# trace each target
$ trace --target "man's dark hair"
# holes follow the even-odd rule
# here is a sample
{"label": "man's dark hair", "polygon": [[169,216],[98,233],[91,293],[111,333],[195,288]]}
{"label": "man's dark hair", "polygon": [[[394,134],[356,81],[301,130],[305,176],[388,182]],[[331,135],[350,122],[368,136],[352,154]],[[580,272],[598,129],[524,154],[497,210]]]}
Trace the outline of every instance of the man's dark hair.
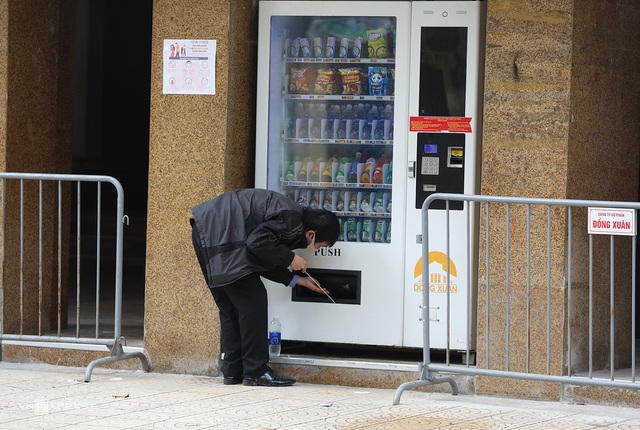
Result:
{"label": "man's dark hair", "polygon": [[333,246],[339,237],[340,229],[338,218],[333,212],[322,209],[312,209],[307,207],[303,207],[302,216],[302,220],[305,232],[309,230],[315,231],[315,242],[325,242],[329,243],[329,246]]}

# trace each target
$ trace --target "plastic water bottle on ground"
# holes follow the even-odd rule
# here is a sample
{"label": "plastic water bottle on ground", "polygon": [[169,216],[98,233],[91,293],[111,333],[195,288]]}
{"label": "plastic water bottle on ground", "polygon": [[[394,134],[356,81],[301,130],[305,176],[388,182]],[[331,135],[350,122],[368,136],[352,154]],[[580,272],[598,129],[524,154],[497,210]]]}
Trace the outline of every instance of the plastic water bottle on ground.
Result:
{"label": "plastic water bottle on ground", "polygon": [[273,318],[269,326],[269,355],[272,357],[276,357],[280,355],[281,351],[281,324],[278,318]]}

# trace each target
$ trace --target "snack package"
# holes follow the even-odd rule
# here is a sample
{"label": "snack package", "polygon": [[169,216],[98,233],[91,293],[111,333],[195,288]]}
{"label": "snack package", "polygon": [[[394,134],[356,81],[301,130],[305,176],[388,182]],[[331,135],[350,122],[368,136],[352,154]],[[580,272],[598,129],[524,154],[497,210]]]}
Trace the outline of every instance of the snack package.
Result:
{"label": "snack package", "polygon": [[362,89],[363,89],[361,73],[360,69],[355,67],[339,69],[342,81],[342,95],[358,95],[362,94]]}
{"label": "snack package", "polygon": [[368,75],[369,95],[376,96],[387,96],[388,75],[388,71],[387,67],[373,66],[368,67]]}
{"label": "snack package", "polygon": [[315,94],[325,94],[329,95],[334,94],[335,71],[332,69],[318,69],[314,89]]}
{"label": "snack package", "polygon": [[304,66],[300,67],[296,66],[291,66],[290,70],[289,83],[289,94],[308,94],[310,89],[311,75],[312,71],[310,66]]}
{"label": "snack package", "polygon": [[388,49],[386,37],[386,30],[383,28],[378,28],[376,29],[366,31],[367,36],[368,48],[368,54],[369,58],[388,58]]}

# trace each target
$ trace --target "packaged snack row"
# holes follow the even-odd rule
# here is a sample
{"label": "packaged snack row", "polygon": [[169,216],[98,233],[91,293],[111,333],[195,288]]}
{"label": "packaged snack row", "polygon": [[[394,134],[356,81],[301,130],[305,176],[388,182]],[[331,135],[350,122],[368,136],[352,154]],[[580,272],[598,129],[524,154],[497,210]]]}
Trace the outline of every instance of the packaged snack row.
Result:
{"label": "packaged snack row", "polygon": [[305,36],[288,38],[285,41],[285,55],[290,58],[393,58],[394,52],[394,48],[393,31],[380,27],[366,30],[361,34],[350,37],[323,36],[319,35],[310,38]]}
{"label": "packaged snack row", "polygon": [[306,157],[302,160],[298,157],[294,157],[291,161],[285,162],[283,179],[288,182],[321,182],[361,184],[391,184],[393,175],[392,162],[387,154],[383,154],[378,158],[369,158],[362,162],[361,152],[357,152],[354,158],[333,156],[328,160],[321,156],[312,161],[311,157]]}
{"label": "packaged snack row", "polygon": [[330,190],[314,189],[287,189],[284,193],[291,199],[297,202],[303,206],[307,206],[313,209],[317,209],[321,208],[334,212],[355,212],[365,214],[378,215],[390,215],[392,210],[391,192],[379,191]]}
{"label": "packaged snack row", "polygon": [[347,95],[392,96],[394,92],[395,68],[386,66],[356,66],[344,67],[321,65],[291,64],[288,71],[287,86],[289,94]]}
{"label": "packaged snack row", "polygon": [[383,243],[391,243],[391,222],[387,219],[377,219],[353,217],[339,217],[340,229],[339,241],[356,242]]}

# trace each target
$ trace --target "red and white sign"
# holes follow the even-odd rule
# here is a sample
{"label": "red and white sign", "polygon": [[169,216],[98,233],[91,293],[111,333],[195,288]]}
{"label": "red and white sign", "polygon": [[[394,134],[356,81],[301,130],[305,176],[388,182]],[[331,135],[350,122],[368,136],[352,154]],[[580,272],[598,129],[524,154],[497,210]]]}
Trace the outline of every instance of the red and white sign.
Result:
{"label": "red and white sign", "polygon": [[464,117],[439,117],[417,116],[410,116],[410,132],[445,132],[472,133],[472,131],[470,123],[472,118]]}
{"label": "red and white sign", "polygon": [[636,236],[636,215],[635,210],[631,209],[603,208],[593,208],[588,208],[589,217],[588,234],[594,234],[617,235]]}

